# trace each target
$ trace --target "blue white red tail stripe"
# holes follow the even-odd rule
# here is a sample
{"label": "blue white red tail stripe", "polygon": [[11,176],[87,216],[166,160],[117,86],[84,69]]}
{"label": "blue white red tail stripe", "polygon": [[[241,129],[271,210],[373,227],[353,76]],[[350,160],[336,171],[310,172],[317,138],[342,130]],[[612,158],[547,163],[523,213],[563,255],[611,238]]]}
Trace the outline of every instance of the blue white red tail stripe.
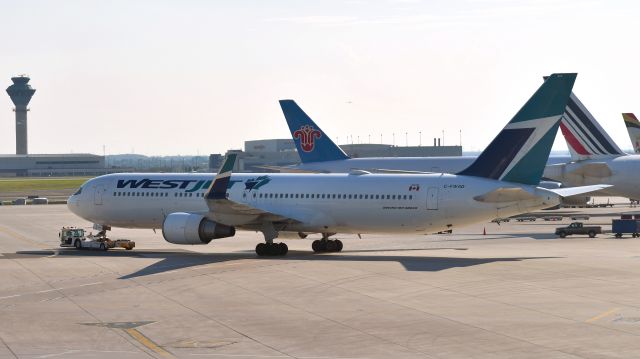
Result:
{"label": "blue white red tail stripe", "polygon": [[619,156],[624,154],[621,149],[617,146],[592,115],[580,101],[575,94],[572,93],[564,113],[561,125],[561,130],[574,160],[603,157]]}

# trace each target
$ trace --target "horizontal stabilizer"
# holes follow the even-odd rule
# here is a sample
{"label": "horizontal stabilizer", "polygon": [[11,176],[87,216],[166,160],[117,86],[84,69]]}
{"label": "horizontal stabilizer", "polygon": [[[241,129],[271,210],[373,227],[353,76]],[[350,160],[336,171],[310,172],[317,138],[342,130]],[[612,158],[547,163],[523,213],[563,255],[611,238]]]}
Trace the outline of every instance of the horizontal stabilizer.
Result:
{"label": "horizontal stabilizer", "polygon": [[606,163],[585,163],[575,170],[571,172],[571,174],[580,176],[585,177],[590,177],[603,178],[612,176],[612,171]]}
{"label": "horizontal stabilizer", "polygon": [[528,200],[537,198],[538,197],[522,188],[518,187],[502,187],[478,196],[474,196],[474,200],[481,202],[489,203],[512,202]]}
{"label": "horizontal stabilizer", "polygon": [[546,189],[546,190],[554,193],[562,197],[567,197],[584,194],[594,192],[611,187],[613,185],[598,184],[600,185],[593,185],[573,187],[566,188]]}

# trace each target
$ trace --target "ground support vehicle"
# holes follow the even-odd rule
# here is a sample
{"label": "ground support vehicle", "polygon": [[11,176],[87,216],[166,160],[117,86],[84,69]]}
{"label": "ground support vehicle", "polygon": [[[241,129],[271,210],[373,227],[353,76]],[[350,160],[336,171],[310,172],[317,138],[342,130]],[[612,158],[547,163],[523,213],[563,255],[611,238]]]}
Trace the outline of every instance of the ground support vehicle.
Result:
{"label": "ground support vehicle", "polygon": [[640,237],[640,220],[634,219],[612,219],[612,233],[614,233],[616,238],[621,238],[625,234],[631,234],[633,238]]}
{"label": "ground support vehicle", "polygon": [[555,229],[555,234],[562,238],[564,238],[569,235],[584,234],[588,235],[590,238],[594,238],[598,234],[602,234],[602,228],[599,226],[585,226],[580,222],[572,222],[569,226],[565,227],[559,227]]}
{"label": "ground support vehicle", "polygon": [[60,243],[60,247],[74,247],[77,249],[94,249],[105,250],[118,247],[130,250],[135,247],[135,242],[133,241],[123,239],[113,240],[106,237],[106,231],[101,231],[96,235],[90,234],[85,237],[85,230],[81,228],[71,227],[63,227],[59,233]]}

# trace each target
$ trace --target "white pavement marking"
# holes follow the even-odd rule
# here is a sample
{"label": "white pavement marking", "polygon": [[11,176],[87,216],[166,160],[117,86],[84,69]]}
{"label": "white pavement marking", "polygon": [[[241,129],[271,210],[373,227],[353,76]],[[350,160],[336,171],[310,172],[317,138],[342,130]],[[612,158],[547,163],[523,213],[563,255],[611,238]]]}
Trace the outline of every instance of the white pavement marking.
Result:
{"label": "white pavement marking", "polygon": [[67,287],[57,288],[28,293],[11,295],[10,296],[0,297],[0,300],[6,299],[23,296],[34,294],[39,294],[70,289],[74,289],[82,287],[91,286],[101,284],[104,282],[95,282],[93,283],[84,284],[80,285],[71,287]]}

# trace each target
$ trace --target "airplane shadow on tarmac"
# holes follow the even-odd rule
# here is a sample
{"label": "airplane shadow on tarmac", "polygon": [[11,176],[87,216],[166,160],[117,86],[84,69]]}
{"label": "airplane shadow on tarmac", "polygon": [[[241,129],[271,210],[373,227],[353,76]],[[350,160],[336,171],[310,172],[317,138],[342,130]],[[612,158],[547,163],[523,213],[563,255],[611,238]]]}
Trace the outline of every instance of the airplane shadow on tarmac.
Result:
{"label": "airplane shadow on tarmac", "polygon": [[[126,251],[115,250],[106,252],[85,250],[80,251],[73,249],[57,249],[53,250],[21,251],[14,253],[4,253],[0,255],[0,259],[86,257],[92,256],[99,257],[123,257],[152,259],[156,258],[161,260],[130,274],[120,277],[120,279],[128,279],[147,276],[185,268],[250,259],[254,261],[258,258],[253,251],[246,251],[230,253],[201,253],[184,250],[149,250]],[[467,267],[496,262],[517,262],[525,260],[547,259],[560,258],[558,257],[519,257],[485,258],[409,256],[391,254],[387,255],[383,252],[402,252],[438,250],[467,250],[463,248],[437,248],[429,249],[422,248],[418,249],[401,249],[370,251],[344,251],[340,253],[322,254],[316,254],[304,251],[291,251],[284,257],[265,257],[260,259],[266,261],[288,260],[315,261],[364,262],[399,262],[408,271],[420,271],[433,272],[456,268]],[[370,252],[375,252],[380,254],[359,254]]]}

